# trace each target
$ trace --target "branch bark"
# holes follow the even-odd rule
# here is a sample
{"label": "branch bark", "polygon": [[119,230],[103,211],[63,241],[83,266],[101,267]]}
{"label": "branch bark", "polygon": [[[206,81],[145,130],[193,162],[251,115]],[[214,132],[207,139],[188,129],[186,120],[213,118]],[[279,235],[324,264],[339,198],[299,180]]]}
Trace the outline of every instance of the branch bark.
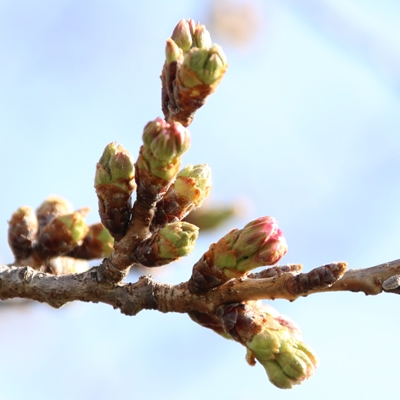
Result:
{"label": "branch bark", "polygon": [[[115,285],[105,282],[101,275],[102,268],[94,267],[84,273],[64,275],[53,275],[37,271],[29,267],[0,266],[0,299],[24,298],[46,303],[53,307],[58,308],[72,301],[79,301],[108,304],[127,315],[134,315],[144,309],[157,310],[165,313],[170,312],[188,313],[194,311],[212,314],[219,305],[265,299],[285,299],[292,301],[300,297],[318,293],[340,291],[363,292],[367,295],[376,295],[383,292],[400,294],[400,259],[368,268],[345,271],[346,263],[335,263],[320,267],[306,274],[299,273],[299,265],[290,265],[272,269],[277,272],[270,277],[262,277],[270,274],[256,273],[240,279],[233,279],[222,285],[203,294],[194,294],[190,292],[187,282],[176,285],[155,282],[150,276],[143,276],[135,283],[120,283]],[[330,284],[325,281],[315,286],[313,279],[322,268],[332,271],[335,282]]]}

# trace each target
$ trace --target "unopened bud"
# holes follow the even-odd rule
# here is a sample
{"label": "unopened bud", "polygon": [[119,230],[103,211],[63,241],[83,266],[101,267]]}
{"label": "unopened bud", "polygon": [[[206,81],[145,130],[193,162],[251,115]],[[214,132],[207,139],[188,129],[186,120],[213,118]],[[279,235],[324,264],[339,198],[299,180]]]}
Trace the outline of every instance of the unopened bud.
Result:
{"label": "unopened bud", "polygon": [[84,238],[82,244],[74,248],[69,254],[71,256],[76,258],[89,260],[94,259],[106,258],[112,253],[114,244],[114,240],[109,232],[102,223],[97,223],[90,226],[88,232]]}
{"label": "unopened bud", "polygon": [[241,230],[233,230],[226,235],[215,245],[214,252],[214,265],[224,270],[229,277],[229,270],[235,270],[243,273],[260,266],[272,265],[278,262],[285,254],[287,250],[287,245],[282,232],[278,227],[276,220],[271,217],[263,217],[249,223]]}
{"label": "unopened bud", "polygon": [[193,36],[195,44],[196,45],[192,47],[197,47],[201,49],[208,49],[212,46],[212,42],[210,34],[204,25],[197,23],[194,31]]}
{"label": "unopened bud", "polygon": [[173,62],[182,62],[183,60],[183,53],[181,48],[171,39],[167,39],[166,44],[165,52],[167,65],[171,64]]}
{"label": "unopened bud", "polygon": [[194,208],[200,207],[209,194],[211,189],[211,170],[209,166],[204,164],[194,166],[190,165],[181,170],[178,174],[174,183],[173,187],[179,197],[183,197],[187,199],[187,201],[193,204]]}
{"label": "unopened bud", "polygon": [[38,242],[40,245],[41,251],[43,258],[47,258],[65,254],[72,250],[75,246],[79,245],[87,233],[88,232],[88,228],[80,212],[75,212],[75,213],[59,216],[55,218],[42,229],[38,237]]}
{"label": "unopened bud", "polygon": [[176,258],[188,255],[193,251],[198,234],[198,228],[191,224],[184,222],[176,222],[167,225],[160,230],[158,237],[159,256],[162,258]]}
{"label": "unopened bud", "polygon": [[72,204],[68,201],[58,196],[50,196],[37,208],[36,213],[40,229],[46,225],[54,218],[61,215],[66,214],[72,213],[73,209]]}
{"label": "unopened bud", "polygon": [[38,227],[38,222],[35,213],[31,207],[20,207],[13,213],[9,222],[8,235],[8,242],[14,255],[17,260],[29,257],[32,251],[34,242],[36,238]]}
{"label": "unopened bud", "polygon": [[187,20],[183,19],[179,21],[172,34],[171,38],[182,51],[185,52],[189,51],[193,43],[192,36],[195,29],[195,25],[192,19]]}
{"label": "unopened bud", "polygon": [[132,193],[135,187],[134,178],[134,164],[132,156],[130,154],[122,145],[113,142],[107,145],[97,165],[95,180],[95,185],[111,184],[119,187],[128,193]]}
{"label": "unopened bud", "polygon": [[143,135],[143,144],[140,156],[137,162],[137,167],[148,171],[153,175],[164,180],[168,181],[174,178],[178,172],[181,161],[181,157],[188,149],[190,145],[190,136],[188,131],[180,123],[176,122],[168,123],[159,117],[148,123],[145,127]]}
{"label": "unopened bud", "polygon": [[134,179],[134,162],[132,156],[123,146],[114,142],[107,145],[96,167],[95,183],[95,187],[99,202],[99,213],[102,223],[116,240],[120,240],[125,234],[130,220],[131,196],[136,187]]}
{"label": "unopened bud", "polygon": [[189,254],[194,248],[198,233],[198,228],[191,224],[181,221],[168,224],[163,228],[157,232],[150,238],[140,243],[131,256],[132,261],[147,267],[155,267],[167,264]]}
{"label": "unopened bud", "polygon": [[214,87],[218,85],[225,73],[227,68],[226,57],[221,47],[217,45],[213,45],[210,49],[204,48],[203,49],[195,48],[191,49],[184,57],[183,66],[186,68],[181,68],[178,73],[184,86],[190,88],[200,85],[206,85]]}

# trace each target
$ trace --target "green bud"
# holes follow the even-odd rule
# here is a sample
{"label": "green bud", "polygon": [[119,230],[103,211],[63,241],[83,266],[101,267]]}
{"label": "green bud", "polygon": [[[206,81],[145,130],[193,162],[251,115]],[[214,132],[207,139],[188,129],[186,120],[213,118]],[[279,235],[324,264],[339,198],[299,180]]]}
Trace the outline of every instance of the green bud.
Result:
{"label": "green bud", "polygon": [[148,148],[156,159],[166,162],[171,162],[178,157],[187,151],[190,145],[190,138],[186,129],[179,123],[174,122],[170,124],[160,118],[156,118],[156,120],[148,123],[144,129],[143,138],[144,145]]}
{"label": "green bud", "polygon": [[171,64],[173,62],[179,62],[183,61],[183,54],[182,50],[173,40],[169,38],[166,42],[166,47],[165,51],[166,57],[166,61],[167,65]]}
{"label": "green bud", "polygon": [[131,216],[131,196],[136,187],[134,176],[134,162],[131,155],[122,145],[113,142],[107,145],[99,161],[96,166],[95,183],[95,188],[99,204],[99,213],[102,223],[116,240],[120,240],[126,233]]}
{"label": "green bud", "polygon": [[211,170],[209,166],[204,164],[194,166],[190,165],[180,171],[177,176],[173,186],[178,196],[188,199],[195,207],[199,207],[207,197],[211,189]]}
{"label": "green bud", "polygon": [[98,185],[111,184],[120,188],[129,193],[132,193],[135,187],[134,178],[134,162],[132,157],[130,154],[122,145],[113,142],[107,145],[97,165],[95,179],[95,186]]}
{"label": "green bud", "polygon": [[[210,49],[204,48],[201,49],[197,48],[193,48],[187,53],[185,55],[183,63],[187,70],[181,68],[179,71],[181,79],[185,86],[190,88],[199,85],[199,83],[211,86],[217,85],[220,81],[225,73],[227,68],[226,57],[221,47],[217,45],[213,45]],[[190,71],[194,73],[197,80],[188,72]]]}
{"label": "green bud", "polygon": [[301,383],[294,379],[290,378],[283,370],[277,361],[273,360],[269,360],[261,363],[265,369],[267,373],[269,379],[272,384],[281,389],[290,389],[295,385]]}
{"label": "green bud", "polygon": [[282,352],[276,355],[276,360],[283,370],[289,377],[297,380],[302,381],[313,375],[315,371],[315,367],[307,356],[303,352],[299,351],[294,351],[290,352]]}
{"label": "green bud", "polygon": [[276,220],[271,217],[262,217],[248,224],[241,230],[234,230],[230,232],[217,242],[214,251],[214,264],[218,267],[225,270],[226,276],[235,275],[236,271],[229,271],[230,268],[243,273],[260,266],[268,265],[272,265],[278,262],[287,251],[287,245],[282,232],[278,227]]}
{"label": "green bud", "polygon": [[207,49],[211,48],[212,44],[210,33],[206,30],[205,26],[198,23],[197,23],[193,34],[193,38],[196,46],[192,47],[197,47],[201,49]]}
{"label": "green bud", "polygon": [[175,177],[179,169],[181,161],[181,157],[188,149],[190,145],[190,136],[188,130],[183,127],[179,122],[168,123],[159,117],[148,123],[145,127],[143,135],[143,144],[140,156],[136,164],[139,169],[144,169],[148,171],[153,175],[164,180],[169,181]]}
{"label": "green bud", "polygon": [[73,250],[77,246],[81,244],[83,239],[88,232],[88,228],[84,220],[81,212],[78,211],[73,213],[59,216],[51,220],[40,232],[37,240],[39,245],[38,252],[42,260],[45,260],[49,258],[66,254]]}
{"label": "green bud", "polygon": [[198,236],[198,228],[191,224],[179,221],[167,225],[159,231],[157,243],[159,251],[158,256],[162,258],[176,258],[188,255],[194,248],[196,240]]}
{"label": "green bud", "polygon": [[[252,363],[256,358],[264,367],[272,383],[281,388],[291,388],[294,384],[299,384],[313,375],[318,362],[317,358],[309,347],[301,341],[301,336],[298,327],[288,318],[279,314],[276,310],[271,307],[255,302],[253,306],[254,315],[249,316],[245,313],[241,317],[243,321],[250,318],[250,321],[254,321],[258,327],[258,331],[249,340],[245,340],[245,345],[249,353],[245,358]],[[246,326],[241,320],[240,327]],[[241,332],[242,338],[246,334]]]}

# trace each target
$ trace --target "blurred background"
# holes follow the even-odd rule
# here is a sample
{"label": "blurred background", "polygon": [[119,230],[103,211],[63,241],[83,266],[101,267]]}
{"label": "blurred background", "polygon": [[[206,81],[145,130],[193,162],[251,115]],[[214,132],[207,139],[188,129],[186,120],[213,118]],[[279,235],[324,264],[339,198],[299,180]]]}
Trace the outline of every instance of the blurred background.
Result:
{"label": "blurred background", "polygon": [[[213,232],[201,234],[195,252],[181,262],[149,272],[159,281],[178,283],[189,278],[192,265],[210,245],[229,230],[260,216],[271,215],[278,219],[290,247],[282,263],[302,263],[306,271],[332,261],[346,260],[351,268],[363,268],[400,258],[400,174],[400,3],[393,0],[226,0],[186,1],[68,0],[50,1],[0,0],[0,178],[2,183],[0,218],[0,263],[13,262],[7,243],[7,220],[19,205],[38,206],[48,195],[57,194],[70,200],[76,208],[90,206],[89,223],[98,222],[97,202],[93,187],[95,165],[107,143],[117,140],[135,155],[140,147],[143,126],[161,114],[159,77],[164,59],[164,43],[180,18],[192,18],[207,25],[214,41],[224,48],[230,66],[224,80],[191,124],[192,148],[184,157],[184,164],[209,163],[213,172],[213,188],[210,204],[236,204],[243,212]],[[44,304],[0,307],[1,364],[0,369],[0,399],[106,399],[111,398],[162,399],[334,399],[373,398],[398,399],[397,385],[400,365],[398,298],[392,295],[367,297],[362,294],[339,293],[315,295],[292,302],[276,301],[272,305],[301,325],[304,339],[320,356],[320,366],[311,380],[286,392],[271,386],[261,365],[249,367],[244,360],[245,348],[194,324],[187,316],[144,311],[135,317],[127,317],[105,305],[72,303],[57,311]]]}

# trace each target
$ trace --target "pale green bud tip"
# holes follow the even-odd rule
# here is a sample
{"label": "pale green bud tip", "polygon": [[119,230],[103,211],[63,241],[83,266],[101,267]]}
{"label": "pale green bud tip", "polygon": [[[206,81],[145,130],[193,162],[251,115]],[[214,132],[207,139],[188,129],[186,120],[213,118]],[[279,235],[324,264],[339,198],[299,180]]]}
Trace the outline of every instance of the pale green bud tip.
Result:
{"label": "pale green bud tip", "polygon": [[113,142],[107,145],[100,159],[96,169],[95,184],[107,184],[111,183],[118,184],[118,183],[130,186],[130,182],[133,182],[134,174],[134,161],[130,153],[121,145]]}
{"label": "pale green bud tip", "polygon": [[198,236],[198,227],[186,222],[177,221],[179,222],[170,223],[160,230],[158,243],[159,247],[159,256],[162,258],[175,258],[185,256],[191,252],[194,248],[196,240]]}
{"label": "pale green bud tip", "polygon": [[272,384],[281,389],[290,389],[295,385],[301,383],[294,379],[289,377],[283,370],[276,360],[269,360],[262,363],[267,373],[269,379]]}
{"label": "pale green bud tip", "polygon": [[211,189],[211,168],[206,164],[192,166],[192,165],[187,166],[178,173],[174,186],[175,191],[181,196],[185,197],[194,203],[196,207],[200,206],[206,197],[208,196]]}
{"label": "pale green bud tip", "polygon": [[189,51],[192,46],[192,35],[195,28],[193,19],[186,20],[182,19],[177,25],[174,30],[171,37],[176,44],[185,52]]}
{"label": "pale green bud tip", "polygon": [[179,62],[183,60],[183,53],[181,48],[170,38],[166,40],[166,46],[165,51],[167,65],[173,62]]}
{"label": "pale green bud tip", "polygon": [[64,224],[68,231],[70,232],[73,242],[76,243],[80,242],[87,234],[89,229],[84,220],[82,215],[79,211],[74,213],[65,215],[58,216],[57,219]]}
{"label": "pale green bud tip", "polygon": [[144,144],[151,152],[156,159],[167,162],[172,162],[176,158],[180,156],[190,148],[190,138],[189,131],[178,122],[169,123],[160,118],[155,118],[157,119],[147,124],[144,130],[143,139]]}
{"label": "pale green bud tip", "polygon": [[212,42],[211,37],[205,26],[198,23],[197,24],[193,33],[195,43],[198,48],[208,49],[212,46]]}

